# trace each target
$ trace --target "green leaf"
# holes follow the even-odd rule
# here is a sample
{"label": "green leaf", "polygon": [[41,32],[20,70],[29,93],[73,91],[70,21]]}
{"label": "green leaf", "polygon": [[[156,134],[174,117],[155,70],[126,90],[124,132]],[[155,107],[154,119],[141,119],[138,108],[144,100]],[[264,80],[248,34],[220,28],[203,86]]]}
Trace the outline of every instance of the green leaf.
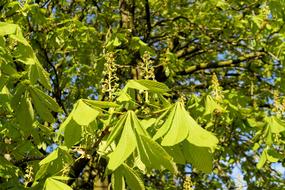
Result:
{"label": "green leaf", "polygon": [[125,91],[121,91],[117,99],[118,102],[127,102],[131,100],[132,100],[131,96],[126,92]]}
{"label": "green leaf", "polygon": [[212,170],[213,165],[212,164],[212,154],[210,148],[196,146],[186,141],[184,141],[183,144],[183,151],[185,159],[191,163],[195,168],[205,173],[210,173]]}
{"label": "green leaf", "polygon": [[114,142],[116,138],[120,135],[124,127],[124,124],[126,120],[127,116],[128,115],[125,115],[120,119],[119,120],[113,128],[113,129],[108,137],[106,144],[103,149],[104,150],[113,142]]}
{"label": "green leaf", "polygon": [[61,180],[66,181],[72,179],[70,177],[66,176],[52,176],[51,178],[58,180]]}
{"label": "green leaf", "polygon": [[113,42],[113,45],[116,47],[121,45],[121,44],[120,40],[116,37]]}
{"label": "green leaf", "polygon": [[109,170],[113,171],[119,167],[131,154],[134,150],[136,146],[137,142],[136,141],[136,137],[132,128],[131,117],[130,119],[129,113],[127,119],[126,117],[126,121],[124,124],[123,130],[120,138],[115,150],[111,153],[108,155],[109,159],[108,166],[107,166]]}
{"label": "green leaf", "polygon": [[125,190],[125,183],[123,175],[122,170],[118,168],[118,169],[113,172],[111,178],[112,189],[117,190]]}
{"label": "green leaf", "polygon": [[19,170],[20,169],[15,166],[1,155],[0,158],[0,177],[4,179],[8,179],[13,177],[17,177]]}
{"label": "green leaf", "polygon": [[205,113],[204,113],[205,115],[210,114],[211,114],[216,110],[220,112],[224,112],[225,110],[209,95],[207,95],[205,103]]}
{"label": "green leaf", "polygon": [[280,153],[273,149],[268,149],[266,153],[267,153],[267,160],[270,162],[276,162],[280,160],[284,159],[284,155],[280,154]]}
{"label": "green leaf", "polygon": [[181,142],[186,139],[191,143],[197,145],[195,146],[209,147],[213,149],[217,146],[218,140],[213,134],[202,128],[201,128],[185,109],[181,102],[177,102],[171,109],[170,113],[166,119],[166,120],[162,126],[157,132],[152,139],[157,139],[164,136],[161,143],[164,146],[172,146],[177,144]]}
{"label": "green leaf", "polygon": [[11,101],[11,105],[14,110],[17,110],[20,103],[23,95],[24,95],[26,90],[26,86],[21,83],[19,83],[16,88],[16,91]]}
{"label": "green leaf", "polygon": [[1,75],[0,78],[0,92],[1,92],[4,86],[5,86],[9,79],[7,76],[3,75]]}
{"label": "green leaf", "polygon": [[198,125],[194,119],[190,116],[188,118],[188,123],[191,127],[189,129],[189,135],[187,139],[191,144],[201,147],[208,147],[212,149],[210,150],[214,150],[216,148],[218,141],[217,137],[215,136],[210,132],[204,129]]}
{"label": "green leaf", "polygon": [[39,165],[43,165],[48,163],[58,158],[58,149],[55,150],[47,156],[47,157],[40,161]]}
{"label": "green leaf", "polygon": [[129,80],[126,86],[126,87],[135,89],[140,90],[147,90],[155,92],[164,93],[169,91],[169,88],[163,83],[158,82],[151,80]]}
{"label": "green leaf", "polygon": [[154,118],[147,118],[149,119],[144,119],[140,121],[141,124],[144,129],[147,129],[153,126],[156,121],[156,119]]}
{"label": "green leaf", "polygon": [[[156,140],[160,138],[166,134],[169,130],[172,125],[174,116],[175,116],[175,106],[172,107],[164,113],[161,115],[163,116],[168,113],[169,113],[169,114],[165,122],[164,123],[159,129],[153,137],[154,140]],[[155,123],[158,123],[163,118],[159,117],[157,122]],[[170,114],[169,112],[170,109]]]}
{"label": "green leaf", "polygon": [[79,125],[72,119],[71,119],[65,127],[64,134],[64,144],[68,147],[72,147],[72,146],[80,141],[82,136],[82,127]]}
{"label": "green leaf", "polygon": [[[83,126],[87,126],[91,123],[96,119],[100,112],[98,109],[91,107],[82,100],[80,98],[74,106],[72,111],[71,112],[65,120],[60,126],[58,133],[59,135],[63,135],[61,134],[64,133],[66,127],[73,119],[78,125]],[[72,124],[70,125],[74,125],[76,124]]]}
{"label": "green leaf", "polygon": [[183,146],[182,148],[181,144],[178,144],[174,146],[168,146],[163,148],[168,152],[168,153],[172,158],[173,156],[173,161],[178,164],[186,164],[186,161],[184,157],[183,150]]}
{"label": "green leaf", "polygon": [[40,116],[41,118],[50,123],[53,123],[54,122],[54,118],[47,106],[42,102],[42,98],[36,94],[33,90],[30,90],[30,92],[32,99],[33,104],[35,108],[35,109]]}
{"label": "green leaf", "polygon": [[92,107],[107,108],[114,107],[118,107],[119,105],[113,102],[99,101],[86,99],[82,99],[83,102]]}
{"label": "green leaf", "polygon": [[44,185],[44,189],[47,190],[72,190],[72,188],[66,184],[57,180],[52,177],[48,177],[50,178],[47,178]]}
{"label": "green leaf", "polygon": [[170,128],[166,135],[164,136],[162,141],[161,144],[163,146],[172,146],[181,142],[188,137],[189,130],[191,126],[189,125],[190,121],[189,120],[191,119],[188,113],[183,106],[182,103],[178,102],[173,109],[174,113],[174,114],[173,118],[170,117],[166,119],[171,121],[167,122],[169,121],[166,121],[166,124],[170,124]]}
{"label": "green leaf", "polygon": [[157,143],[149,137],[142,135],[138,135],[137,140],[138,148],[138,152],[141,160],[147,167],[159,169],[159,170],[166,169],[170,170],[172,173],[176,173],[177,171],[176,167],[171,156]]}
{"label": "green leaf", "polygon": [[35,87],[30,87],[30,93],[34,96],[32,97],[37,97],[41,103],[45,106],[50,110],[54,111],[55,112],[60,112],[61,110],[60,106],[57,103],[54,99],[49,96],[39,89]]}
{"label": "green leaf", "polygon": [[18,108],[16,112],[16,116],[18,123],[19,121],[20,127],[24,130],[31,130],[33,122],[34,122],[34,111],[31,102],[28,98],[24,97],[23,97]]}
{"label": "green leaf", "polygon": [[4,23],[5,22],[0,22],[0,36],[8,35],[11,34],[15,34],[18,29],[19,31],[18,25],[14,24]]}
{"label": "green leaf", "polygon": [[36,81],[39,81],[46,89],[50,90],[52,89],[50,83],[49,75],[44,69],[40,63],[38,61],[36,57],[33,57],[32,59],[31,57],[32,63],[29,67],[28,73],[29,77],[30,80],[32,84],[36,83]]}
{"label": "green leaf", "polygon": [[133,190],[143,190],[145,189],[144,184],[138,173],[136,172],[131,168],[128,165],[124,164],[118,169],[122,170],[122,172],[126,180],[126,182],[129,188]]}
{"label": "green leaf", "polygon": [[37,81],[39,77],[38,74],[37,68],[35,64],[31,64],[29,67],[28,74],[29,80],[30,80],[32,85],[34,85]]}
{"label": "green leaf", "polygon": [[261,157],[260,157],[259,161],[256,166],[258,168],[256,169],[261,169],[265,163],[267,158],[266,153],[267,155],[266,151],[267,153],[267,150],[264,150],[262,153]]}
{"label": "green leaf", "polygon": [[279,134],[280,133],[284,131],[285,131],[285,122],[284,122],[276,117],[277,116],[272,116],[270,117],[265,119],[270,129],[271,133]]}
{"label": "green leaf", "polygon": [[73,119],[80,125],[89,125],[90,123],[96,119],[100,112],[98,110],[91,107],[85,103],[81,100],[79,100],[75,106],[75,107],[71,114]]}
{"label": "green leaf", "polygon": [[140,120],[139,120],[134,112],[135,111],[128,111],[128,115],[131,121],[132,126],[133,130],[135,130],[137,133],[138,134],[146,136],[150,136],[149,135],[146,130],[146,129],[142,127]]}

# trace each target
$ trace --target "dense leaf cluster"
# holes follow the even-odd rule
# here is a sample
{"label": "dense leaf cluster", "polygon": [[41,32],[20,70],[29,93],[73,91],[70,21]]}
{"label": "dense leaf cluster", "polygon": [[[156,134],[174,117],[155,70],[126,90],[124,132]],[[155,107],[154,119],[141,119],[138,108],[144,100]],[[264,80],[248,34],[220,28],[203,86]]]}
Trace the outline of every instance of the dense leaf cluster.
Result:
{"label": "dense leaf cluster", "polygon": [[111,188],[116,189],[249,189],[284,189],[284,176],[281,172],[285,163],[285,81],[284,52],[285,29],[284,0],[241,1],[209,0],[177,0],[169,1],[149,0],[139,1],[131,0],[107,1],[85,0],[28,0],[24,1],[2,0],[0,4],[0,189],[39,189],[54,190]]}

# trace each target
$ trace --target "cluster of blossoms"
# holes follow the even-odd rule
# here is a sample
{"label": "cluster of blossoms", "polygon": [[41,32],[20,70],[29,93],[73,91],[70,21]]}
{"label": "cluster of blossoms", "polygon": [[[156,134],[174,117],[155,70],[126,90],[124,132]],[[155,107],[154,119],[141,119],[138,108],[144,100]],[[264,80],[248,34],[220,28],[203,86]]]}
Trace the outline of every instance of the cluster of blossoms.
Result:
{"label": "cluster of blossoms", "polygon": [[108,94],[108,99],[112,101],[113,97],[119,86],[120,85],[116,82],[119,80],[116,74],[117,68],[115,62],[115,57],[114,53],[110,52],[111,53],[107,53],[105,57],[106,59],[105,70],[103,71],[103,75],[105,76],[102,80],[102,92],[103,94],[106,93]]}
{"label": "cluster of blossoms", "polygon": [[223,95],[222,88],[219,83],[218,79],[215,73],[214,73],[211,80],[212,85],[211,85],[210,89],[212,90],[211,93],[215,100],[218,100],[216,101],[220,102],[222,101],[224,97]]}
{"label": "cluster of blossoms", "polygon": [[144,54],[142,58],[143,62],[139,62],[138,65],[138,66],[140,70],[140,77],[146,79],[155,79],[154,69],[153,64],[153,60],[152,62],[151,57],[149,53],[148,52],[144,52]]}

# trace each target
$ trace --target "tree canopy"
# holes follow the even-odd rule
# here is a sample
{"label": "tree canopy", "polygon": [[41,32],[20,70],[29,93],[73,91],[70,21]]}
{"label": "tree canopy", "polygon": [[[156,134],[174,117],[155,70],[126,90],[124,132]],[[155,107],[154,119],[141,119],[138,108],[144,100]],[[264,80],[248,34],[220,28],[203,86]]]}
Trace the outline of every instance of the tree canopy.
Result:
{"label": "tree canopy", "polygon": [[285,151],[285,52],[285,0],[208,0],[141,0],[1,0],[0,5],[0,189],[43,189],[47,190],[112,189],[269,189],[281,189],[285,187],[284,181]]}

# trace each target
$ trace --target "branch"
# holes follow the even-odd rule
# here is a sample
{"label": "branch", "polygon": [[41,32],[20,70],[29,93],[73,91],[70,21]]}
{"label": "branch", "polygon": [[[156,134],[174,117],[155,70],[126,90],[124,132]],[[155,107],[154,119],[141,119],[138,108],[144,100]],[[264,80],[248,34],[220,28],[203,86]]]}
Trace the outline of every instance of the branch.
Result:
{"label": "branch", "polygon": [[183,16],[177,16],[177,17],[170,19],[169,18],[161,20],[155,23],[153,27],[159,26],[164,23],[167,22],[174,22],[180,19],[183,19],[187,21],[187,22],[191,22],[190,21],[187,17]]}
{"label": "branch", "polygon": [[257,53],[252,53],[239,57],[238,59],[221,61],[215,62],[206,63],[202,63],[198,65],[191,66],[182,71],[178,72],[177,75],[186,75],[191,74],[197,71],[202,70],[213,68],[231,67],[235,67],[239,65],[239,63],[250,60],[259,58],[265,55],[267,53],[261,52],[255,52]]}
{"label": "branch", "polygon": [[147,28],[147,32],[146,39],[148,39],[150,35],[151,30],[151,26],[150,13],[149,1],[147,0],[145,0],[145,10],[146,16]]}
{"label": "branch", "polygon": [[26,163],[32,161],[41,160],[43,159],[47,156],[27,156],[20,160],[17,160],[11,161],[14,165],[19,167],[24,164],[28,164]]}

